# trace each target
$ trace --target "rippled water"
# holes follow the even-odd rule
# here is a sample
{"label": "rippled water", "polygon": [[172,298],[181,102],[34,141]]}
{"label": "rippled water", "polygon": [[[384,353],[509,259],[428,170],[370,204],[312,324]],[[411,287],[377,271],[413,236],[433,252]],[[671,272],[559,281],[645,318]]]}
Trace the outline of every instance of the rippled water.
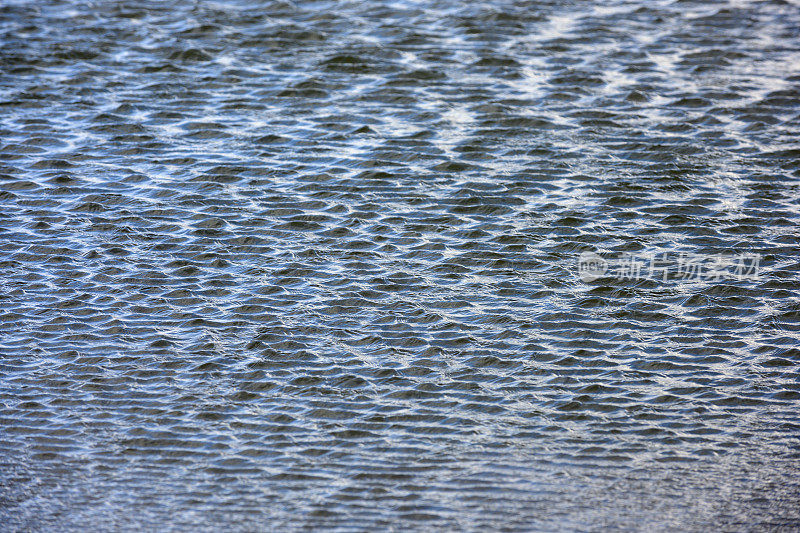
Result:
{"label": "rippled water", "polygon": [[[10,530],[381,530],[790,530],[800,527],[800,336],[800,141],[800,5],[794,1],[440,1],[3,2],[0,17],[0,516]],[[587,250],[603,254],[760,254],[759,279],[624,279],[608,275],[582,282],[575,259]]]}

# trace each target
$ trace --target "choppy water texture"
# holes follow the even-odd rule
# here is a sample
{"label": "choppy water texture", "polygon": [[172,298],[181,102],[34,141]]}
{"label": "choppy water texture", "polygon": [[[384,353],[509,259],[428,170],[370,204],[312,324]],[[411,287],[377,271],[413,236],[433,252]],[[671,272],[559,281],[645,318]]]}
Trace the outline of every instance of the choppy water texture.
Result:
{"label": "choppy water texture", "polygon": [[[0,12],[0,503],[4,530],[254,531],[340,528],[348,530],[795,530],[800,527],[800,345],[800,246],[800,4],[786,1],[634,1],[116,2],[3,2]],[[763,255],[760,280],[579,280],[574,258],[587,249],[607,253],[758,253]]]}

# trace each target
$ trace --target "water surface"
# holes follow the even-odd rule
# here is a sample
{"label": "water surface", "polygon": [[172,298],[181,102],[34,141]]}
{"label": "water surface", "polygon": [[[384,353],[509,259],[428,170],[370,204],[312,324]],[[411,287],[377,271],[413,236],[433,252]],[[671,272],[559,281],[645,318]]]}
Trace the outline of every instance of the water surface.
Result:
{"label": "water surface", "polygon": [[[95,2],[4,1],[0,16],[0,518],[10,531],[91,530],[183,531],[350,530],[789,531],[800,527],[798,448],[800,395],[800,246],[800,5],[786,1],[419,1]],[[587,250],[603,254],[759,254],[759,279],[580,279],[575,258]]]}

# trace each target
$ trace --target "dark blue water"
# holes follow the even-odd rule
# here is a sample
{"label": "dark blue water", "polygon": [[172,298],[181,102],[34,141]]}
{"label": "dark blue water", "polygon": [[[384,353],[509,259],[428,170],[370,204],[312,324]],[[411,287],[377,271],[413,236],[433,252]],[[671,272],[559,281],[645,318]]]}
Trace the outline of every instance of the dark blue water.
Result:
{"label": "dark blue water", "polygon": [[[339,530],[790,531],[800,528],[800,228],[800,5],[795,1],[377,1],[133,2],[3,1],[0,11],[0,529],[14,531],[244,531]],[[725,259],[724,276],[710,269]],[[746,256],[750,273],[735,267]]]}

